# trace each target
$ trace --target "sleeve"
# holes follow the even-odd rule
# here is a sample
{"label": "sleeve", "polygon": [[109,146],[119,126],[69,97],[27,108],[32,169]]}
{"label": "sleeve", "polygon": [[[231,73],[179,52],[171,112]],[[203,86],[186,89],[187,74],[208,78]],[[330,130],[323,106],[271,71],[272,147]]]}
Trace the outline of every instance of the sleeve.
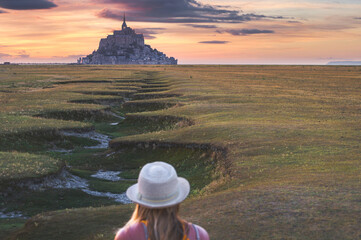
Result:
{"label": "sleeve", "polygon": [[141,224],[135,224],[130,226],[124,227],[118,231],[114,239],[115,240],[141,240],[145,239],[145,233],[143,228]]}
{"label": "sleeve", "polygon": [[201,227],[199,227],[200,239],[203,240],[209,240],[209,236],[206,230]]}
{"label": "sleeve", "polygon": [[[197,229],[199,233],[200,239],[201,240],[209,240],[209,236],[206,230],[200,226],[196,225],[194,225]],[[195,237],[196,233],[192,231],[192,232],[194,235]]]}
{"label": "sleeve", "polygon": [[127,235],[127,231],[123,228],[119,230],[116,235],[114,240],[128,240],[129,238]]}

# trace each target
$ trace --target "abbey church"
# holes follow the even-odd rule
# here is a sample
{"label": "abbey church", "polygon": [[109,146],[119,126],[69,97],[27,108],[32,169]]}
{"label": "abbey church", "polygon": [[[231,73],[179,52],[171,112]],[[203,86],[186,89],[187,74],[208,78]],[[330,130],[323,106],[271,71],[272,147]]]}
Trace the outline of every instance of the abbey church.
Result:
{"label": "abbey church", "polygon": [[82,64],[138,64],[171,65],[177,65],[177,60],[172,57],[168,57],[163,53],[156,49],[152,49],[151,46],[144,43],[144,38],[143,34],[137,34],[132,28],[128,27],[124,15],[122,27],[122,30],[115,30],[113,35],[108,35],[107,38],[101,39],[98,50],[87,56],[79,59],[77,63]]}

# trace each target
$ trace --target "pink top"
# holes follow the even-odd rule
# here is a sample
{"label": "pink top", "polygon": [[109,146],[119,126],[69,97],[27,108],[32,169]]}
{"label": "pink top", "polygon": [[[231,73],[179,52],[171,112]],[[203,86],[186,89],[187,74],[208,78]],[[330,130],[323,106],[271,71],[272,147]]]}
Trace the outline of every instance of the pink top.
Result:
{"label": "pink top", "polygon": [[[115,240],[147,240],[146,238],[146,234],[143,226],[141,223],[137,223],[128,227],[124,227],[118,231],[117,236],[116,234]],[[198,230],[200,240],[209,240],[209,238],[208,234],[205,229],[199,226],[195,225],[194,225]],[[196,232],[192,225],[193,224],[188,224],[189,226],[189,231],[187,235],[190,240],[197,240]]]}

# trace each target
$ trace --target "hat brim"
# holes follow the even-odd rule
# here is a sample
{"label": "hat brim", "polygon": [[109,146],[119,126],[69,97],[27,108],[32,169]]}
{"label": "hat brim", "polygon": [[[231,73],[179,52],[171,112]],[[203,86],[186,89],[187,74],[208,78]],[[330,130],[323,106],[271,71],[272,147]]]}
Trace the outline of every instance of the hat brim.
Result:
{"label": "hat brim", "polygon": [[190,187],[189,183],[186,179],[179,177],[178,178],[178,190],[177,195],[173,198],[169,200],[163,201],[147,201],[143,199],[138,199],[139,194],[138,187],[138,183],[133,185],[127,189],[126,194],[128,198],[134,202],[146,207],[151,208],[163,208],[173,206],[178,204],[185,200],[188,195],[190,191]]}

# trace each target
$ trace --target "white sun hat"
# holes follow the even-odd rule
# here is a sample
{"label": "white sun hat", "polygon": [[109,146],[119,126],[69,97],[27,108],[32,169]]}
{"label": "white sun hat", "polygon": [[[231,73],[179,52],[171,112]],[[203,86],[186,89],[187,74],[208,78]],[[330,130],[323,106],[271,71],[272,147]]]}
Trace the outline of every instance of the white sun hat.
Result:
{"label": "white sun hat", "polygon": [[149,208],[163,208],[179,204],[181,202],[188,196],[190,189],[189,182],[185,179],[177,176],[177,174],[173,166],[164,162],[153,162],[145,165],[141,170],[138,179],[138,183],[128,188],[126,194],[129,199],[136,203]]}

